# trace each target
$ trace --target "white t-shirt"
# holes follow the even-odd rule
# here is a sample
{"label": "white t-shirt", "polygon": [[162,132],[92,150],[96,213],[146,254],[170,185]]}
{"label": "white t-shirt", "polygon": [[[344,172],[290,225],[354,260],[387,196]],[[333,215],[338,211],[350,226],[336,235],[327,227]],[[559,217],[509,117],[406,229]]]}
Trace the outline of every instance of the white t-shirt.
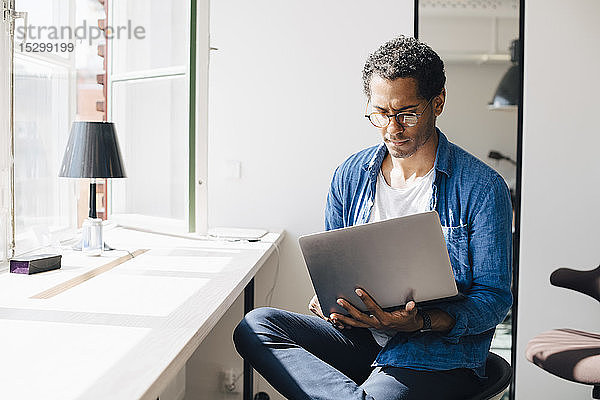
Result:
{"label": "white t-shirt", "polygon": [[[434,167],[425,175],[417,178],[404,188],[393,188],[386,182],[381,170],[377,178],[375,199],[369,222],[374,222],[399,217],[430,211],[430,203],[433,195]],[[390,333],[370,328],[373,336],[377,343],[383,347],[393,335]]]}

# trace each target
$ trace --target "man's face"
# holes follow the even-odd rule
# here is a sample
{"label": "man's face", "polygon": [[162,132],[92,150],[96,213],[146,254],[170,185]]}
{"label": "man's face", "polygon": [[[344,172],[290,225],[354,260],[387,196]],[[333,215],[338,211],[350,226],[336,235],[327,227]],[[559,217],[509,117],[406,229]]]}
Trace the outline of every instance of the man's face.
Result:
{"label": "man's face", "polygon": [[379,129],[390,154],[396,158],[408,158],[415,154],[418,150],[426,144],[435,132],[435,117],[441,113],[443,107],[445,92],[435,97],[427,107],[428,99],[423,99],[418,95],[416,79],[410,78],[399,78],[391,81],[374,74],[370,82],[372,111],[391,115],[400,112],[424,113],[418,118],[418,122],[414,127],[405,126],[398,124],[395,118],[391,118],[388,126]]}

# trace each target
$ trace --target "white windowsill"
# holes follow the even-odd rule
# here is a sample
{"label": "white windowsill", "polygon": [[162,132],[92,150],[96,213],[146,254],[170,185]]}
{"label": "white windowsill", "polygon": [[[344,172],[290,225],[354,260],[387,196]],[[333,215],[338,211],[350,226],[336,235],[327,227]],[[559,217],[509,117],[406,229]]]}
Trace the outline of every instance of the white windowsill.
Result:
{"label": "white windowsill", "polygon": [[173,234],[189,234],[188,224],[186,220],[181,220],[136,214],[113,214],[109,216],[108,223],[114,224],[121,227],[134,229],[143,231]]}

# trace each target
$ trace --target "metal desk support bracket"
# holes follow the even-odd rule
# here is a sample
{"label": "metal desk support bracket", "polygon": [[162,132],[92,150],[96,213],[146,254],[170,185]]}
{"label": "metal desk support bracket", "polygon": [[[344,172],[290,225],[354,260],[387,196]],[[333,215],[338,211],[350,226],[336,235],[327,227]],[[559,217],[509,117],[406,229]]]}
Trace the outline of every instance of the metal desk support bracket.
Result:
{"label": "metal desk support bracket", "polygon": [[[253,371],[252,367],[248,361],[244,359],[243,366],[243,400],[253,400]],[[244,291],[244,315],[253,310],[254,308],[254,278],[252,278],[245,288]]]}

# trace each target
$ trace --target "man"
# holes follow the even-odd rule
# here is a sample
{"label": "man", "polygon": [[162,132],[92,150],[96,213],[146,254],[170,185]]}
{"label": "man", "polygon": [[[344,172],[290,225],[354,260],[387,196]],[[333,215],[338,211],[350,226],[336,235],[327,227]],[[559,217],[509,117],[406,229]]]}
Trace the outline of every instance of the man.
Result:
{"label": "man", "polygon": [[356,291],[370,311],[370,315],[360,313],[349,303],[341,299],[337,302],[349,312],[350,317],[338,314],[323,316],[315,296],[308,307],[318,316],[308,316],[270,308],[257,309],[248,314],[234,331],[234,340],[238,351],[280,392],[289,399],[364,399],[385,400],[428,399],[464,399],[478,392],[485,373],[485,363],[495,326],[503,320],[511,305],[511,207],[509,191],[503,179],[485,164],[449,141],[436,126],[436,118],[442,113],[446,94],[443,62],[432,49],[412,38],[400,37],[386,43],[367,59],[363,72],[364,90],[368,100],[367,118],[381,133],[383,143],[356,153],[336,169],[326,204],[326,230],[433,210],[439,214],[458,288],[466,297],[462,300],[438,304],[434,309],[420,310],[410,301],[403,310],[385,313],[365,291]]}

